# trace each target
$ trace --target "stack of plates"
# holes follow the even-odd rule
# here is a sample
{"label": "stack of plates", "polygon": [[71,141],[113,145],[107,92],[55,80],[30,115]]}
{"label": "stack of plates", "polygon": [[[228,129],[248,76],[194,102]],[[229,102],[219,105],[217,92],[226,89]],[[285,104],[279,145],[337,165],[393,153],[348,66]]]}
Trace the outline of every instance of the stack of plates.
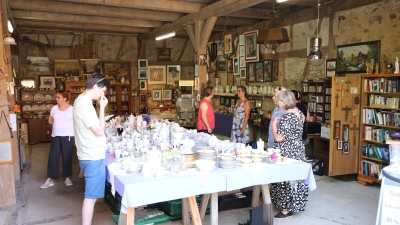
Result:
{"label": "stack of plates", "polygon": [[216,159],[216,151],[214,150],[198,150],[197,153],[197,159],[211,160],[215,161]]}

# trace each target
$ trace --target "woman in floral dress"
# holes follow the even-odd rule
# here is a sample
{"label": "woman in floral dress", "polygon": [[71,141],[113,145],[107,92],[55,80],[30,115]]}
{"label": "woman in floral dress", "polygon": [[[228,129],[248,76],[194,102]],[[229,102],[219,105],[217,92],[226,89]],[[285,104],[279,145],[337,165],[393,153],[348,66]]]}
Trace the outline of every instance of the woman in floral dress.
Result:
{"label": "woman in floral dress", "polygon": [[[285,113],[277,125],[274,132],[275,144],[275,148],[279,148],[281,151],[281,156],[305,162],[306,161],[304,144],[302,140],[303,122],[305,117],[301,111],[296,106],[295,98],[292,92],[285,90],[278,93],[278,105]],[[286,182],[274,183],[271,186],[271,200],[274,205],[282,211],[275,215],[275,218],[280,219],[286,218],[292,216],[292,212],[304,211],[304,208],[308,199],[308,185],[299,181],[284,181]]]}
{"label": "woman in floral dress", "polygon": [[250,104],[246,97],[247,92],[246,91],[246,87],[242,86],[239,86],[237,90],[238,95],[239,99],[237,103],[234,108],[233,122],[231,134],[231,140],[232,142],[248,144],[249,143],[249,139],[248,120],[250,113]]}

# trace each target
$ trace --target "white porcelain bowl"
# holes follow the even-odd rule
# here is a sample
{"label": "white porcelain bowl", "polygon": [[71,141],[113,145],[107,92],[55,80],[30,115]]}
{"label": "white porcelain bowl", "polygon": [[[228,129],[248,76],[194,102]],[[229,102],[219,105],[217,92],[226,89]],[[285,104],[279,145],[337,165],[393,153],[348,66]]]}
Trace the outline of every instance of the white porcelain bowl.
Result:
{"label": "white porcelain bowl", "polygon": [[236,161],[219,161],[219,164],[221,168],[232,168],[236,167],[237,164]]}
{"label": "white porcelain bowl", "polygon": [[195,163],[197,169],[202,172],[209,172],[215,169],[216,162],[211,160],[196,160]]}
{"label": "white porcelain bowl", "polygon": [[216,155],[216,151],[214,150],[198,150],[197,153],[200,157],[212,157]]}

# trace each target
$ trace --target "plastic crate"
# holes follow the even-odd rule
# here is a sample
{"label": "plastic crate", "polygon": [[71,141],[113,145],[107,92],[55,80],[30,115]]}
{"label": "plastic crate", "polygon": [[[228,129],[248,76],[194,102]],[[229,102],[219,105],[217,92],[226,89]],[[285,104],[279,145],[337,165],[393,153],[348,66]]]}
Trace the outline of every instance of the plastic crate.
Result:
{"label": "plastic crate", "polygon": [[[158,209],[172,216],[180,216],[181,218],[182,212],[182,201],[180,198],[179,200],[175,200],[164,202],[158,204]],[[196,196],[196,200],[198,207],[200,203],[202,198],[201,196],[197,197]],[[208,206],[207,208],[209,208],[209,203]]]}
{"label": "plastic crate", "polygon": [[115,191],[115,196],[112,195],[111,190],[111,184],[107,182],[106,181],[105,194],[105,202],[109,205],[111,210],[114,214],[119,215],[121,207],[121,203],[122,197],[116,192]]}
{"label": "plastic crate", "polygon": [[[168,215],[162,215],[157,217],[156,217],[146,220],[139,222],[133,223],[136,225],[156,224],[158,224],[165,223],[170,221],[170,219]],[[116,224],[120,223],[119,222],[119,215],[113,215],[113,219]]]}

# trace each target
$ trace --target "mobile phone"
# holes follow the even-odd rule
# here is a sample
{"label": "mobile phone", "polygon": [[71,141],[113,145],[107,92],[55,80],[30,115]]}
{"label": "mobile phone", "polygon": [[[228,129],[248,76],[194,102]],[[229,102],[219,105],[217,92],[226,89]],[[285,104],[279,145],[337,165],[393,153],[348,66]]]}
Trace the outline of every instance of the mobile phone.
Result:
{"label": "mobile phone", "polygon": [[109,122],[113,119],[119,116],[117,113],[115,114],[109,118],[104,122],[108,122],[107,123]]}

